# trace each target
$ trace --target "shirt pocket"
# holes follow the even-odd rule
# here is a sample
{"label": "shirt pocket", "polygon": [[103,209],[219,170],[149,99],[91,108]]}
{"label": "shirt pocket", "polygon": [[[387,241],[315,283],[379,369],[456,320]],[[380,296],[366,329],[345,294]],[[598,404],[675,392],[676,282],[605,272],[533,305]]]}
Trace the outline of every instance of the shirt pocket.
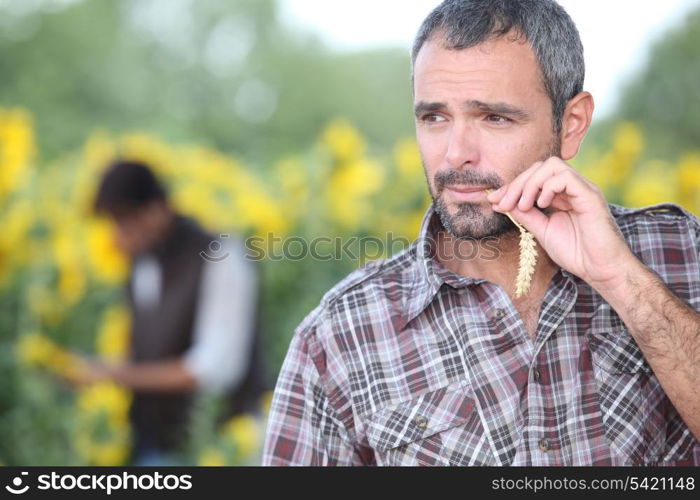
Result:
{"label": "shirt pocket", "polygon": [[367,439],[374,452],[378,465],[407,466],[491,465],[495,462],[485,439],[471,387],[468,382],[463,381],[443,388],[426,393],[413,399],[383,408],[368,416],[367,427]]}
{"label": "shirt pocket", "polygon": [[612,447],[622,458],[626,465],[661,465],[691,459],[696,441],[668,398],[638,345],[617,315],[613,313],[601,317],[616,318],[611,320],[594,320],[589,335],[589,344],[591,348],[597,387],[605,434]]}

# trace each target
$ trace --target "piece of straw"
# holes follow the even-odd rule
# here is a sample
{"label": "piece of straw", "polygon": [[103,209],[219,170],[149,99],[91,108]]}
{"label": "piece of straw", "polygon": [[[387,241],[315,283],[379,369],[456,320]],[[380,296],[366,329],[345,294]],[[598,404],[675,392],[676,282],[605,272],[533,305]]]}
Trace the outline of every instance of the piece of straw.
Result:
{"label": "piece of straw", "polygon": [[[515,287],[515,297],[519,298],[529,292],[538,254],[536,247],[535,240],[532,234],[513,218],[509,212],[505,213],[520,231],[520,239],[519,246],[520,250],[519,259],[519,265]],[[484,191],[489,195],[492,191],[490,188]]]}

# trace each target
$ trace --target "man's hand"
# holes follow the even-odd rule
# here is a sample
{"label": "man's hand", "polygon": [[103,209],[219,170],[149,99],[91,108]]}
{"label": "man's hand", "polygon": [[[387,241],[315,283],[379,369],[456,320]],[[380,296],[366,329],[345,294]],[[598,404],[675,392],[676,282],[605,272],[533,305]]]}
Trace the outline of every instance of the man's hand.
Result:
{"label": "man's hand", "polygon": [[[551,158],[546,161],[537,163],[499,190],[486,196],[497,212],[507,212],[530,231],[548,254],[558,265],[584,280],[601,294],[620,317],[641,349],[664,390],[694,436],[700,440],[700,393],[697,382],[700,377],[698,354],[700,350],[700,314],[672,293],[658,276],[646,266],[633,254],[620,232],[599,189],[558,158]],[[545,214],[534,206],[547,209]]]}
{"label": "man's hand", "polygon": [[98,360],[88,359],[90,358],[80,357],[80,362],[71,377],[71,382],[78,386],[84,386],[99,382],[107,381],[112,379],[112,374],[109,366]]}
{"label": "man's hand", "polygon": [[[536,163],[509,183],[487,196],[488,201],[492,203],[494,211],[507,212],[533,234],[552,260],[564,269],[579,277],[597,289],[614,289],[624,280],[626,268],[638,262],[620,232],[608,208],[607,203],[599,188],[582,176],[560,158],[552,157],[545,161]],[[546,209],[547,215],[536,208]]]}

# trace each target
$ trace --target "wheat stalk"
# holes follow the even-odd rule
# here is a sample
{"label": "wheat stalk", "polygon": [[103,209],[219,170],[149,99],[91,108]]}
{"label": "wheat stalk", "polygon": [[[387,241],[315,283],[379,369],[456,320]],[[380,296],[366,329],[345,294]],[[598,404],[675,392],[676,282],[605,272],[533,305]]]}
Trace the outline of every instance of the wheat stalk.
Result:
{"label": "wheat stalk", "polygon": [[[505,213],[520,231],[520,238],[519,247],[520,251],[519,258],[519,266],[516,281],[516,286],[515,297],[519,298],[529,292],[538,254],[536,247],[535,240],[532,234],[513,218],[509,212]],[[490,194],[492,190],[486,189],[487,194]]]}

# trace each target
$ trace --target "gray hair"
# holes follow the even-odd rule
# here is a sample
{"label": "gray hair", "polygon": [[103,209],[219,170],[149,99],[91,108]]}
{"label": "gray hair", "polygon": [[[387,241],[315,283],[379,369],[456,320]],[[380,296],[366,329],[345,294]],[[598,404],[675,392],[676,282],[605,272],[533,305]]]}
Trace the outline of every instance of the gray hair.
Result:
{"label": "gray hair", "polygon": [[574,22],[562,7],[553,0],[445,0],[433,10],[423,22],[415,39],[412,51],[412,62],[414,66],[418,54],[424,43],[437,35],[441,36],[445,49],[460,50],[475,46],[485,41],[503,36],[511,32],[525,38],[530,44],[539,63],[545,90],[550,98],[552,105],[554,130],[558,133],[561,129],[564,111],[569,100],[583,90],[585,67],[582,44]]}

